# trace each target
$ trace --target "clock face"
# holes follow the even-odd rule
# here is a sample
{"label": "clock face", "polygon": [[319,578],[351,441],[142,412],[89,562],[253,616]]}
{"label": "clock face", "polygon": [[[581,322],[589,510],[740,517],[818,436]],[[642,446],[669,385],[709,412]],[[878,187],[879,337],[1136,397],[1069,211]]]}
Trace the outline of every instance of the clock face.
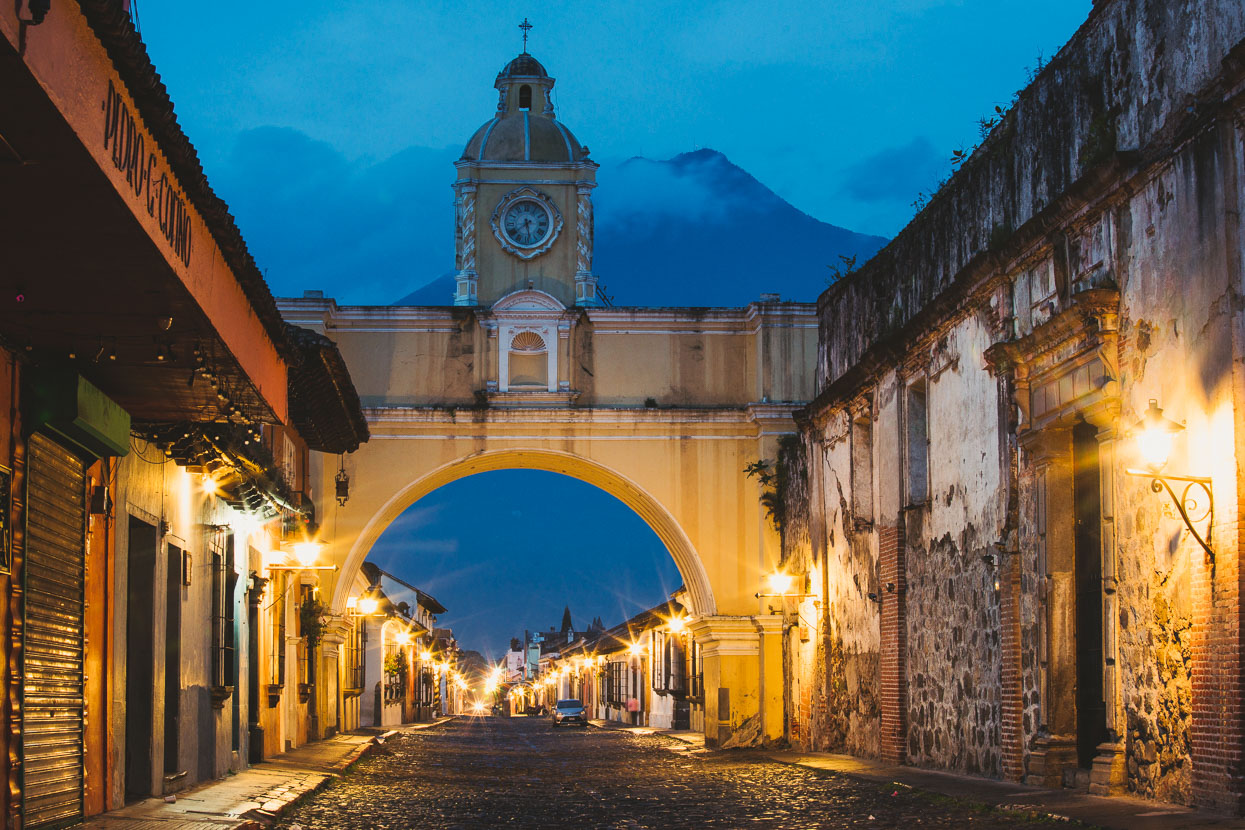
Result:
{"label": "clock face", "polygon": [[541,203],[531,199],[515,200],[506,210],[501,223],[504,234],[513,244],[523,247],[533,247],[539,245],[549,234],[551,222],[549,213]]}

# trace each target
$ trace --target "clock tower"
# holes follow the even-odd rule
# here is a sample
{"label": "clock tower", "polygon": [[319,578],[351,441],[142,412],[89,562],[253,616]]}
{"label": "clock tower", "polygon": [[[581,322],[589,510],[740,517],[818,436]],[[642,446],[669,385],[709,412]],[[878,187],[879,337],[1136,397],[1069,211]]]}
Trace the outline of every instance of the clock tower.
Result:
{"label": "clock tower", "polygon": [[551,94],[555,81],[526,50],[499,72],[494,85],[499,94],[496,114],[475,132],[456,165],[458,175],[454,185],[456,213],[456,267],[455,306],[490,306],[509,294],[531,288],[556,298],[563,306],[599,306],[596,276],[592,273],[593,211],[591,197],[598,165],[588,158],[588,151],[555,116]]}

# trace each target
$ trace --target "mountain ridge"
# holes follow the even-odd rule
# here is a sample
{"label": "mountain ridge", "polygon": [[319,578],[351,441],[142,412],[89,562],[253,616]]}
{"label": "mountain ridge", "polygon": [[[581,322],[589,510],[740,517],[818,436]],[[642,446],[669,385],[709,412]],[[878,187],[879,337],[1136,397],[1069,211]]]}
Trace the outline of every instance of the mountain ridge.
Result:
{"label": "mountain ridge", "polygon": [[[831,277],[830,266],[840,264],[840,257],[854,257],[862,264],[889,240],[825,223],[797,209],[718,150],[701,147],[660,161],[638,156],[599,169],[596,200],[594,268],[614,305],[625,307],[738,307],[758,299],[762,293],[778,294],[784,299],[813,303]],[[393,305],[447,305],[452,302],[453,272],[446,272],[397,301]]]}

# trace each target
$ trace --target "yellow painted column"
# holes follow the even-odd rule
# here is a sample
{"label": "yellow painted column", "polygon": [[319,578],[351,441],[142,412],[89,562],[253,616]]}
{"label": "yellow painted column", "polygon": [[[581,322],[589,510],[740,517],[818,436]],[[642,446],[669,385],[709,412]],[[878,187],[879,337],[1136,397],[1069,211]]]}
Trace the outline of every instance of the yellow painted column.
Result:
{"label": "yellow painted column", "polygon": [[705,745],[717,747],[750,746],[781,737],[783,729],[783,689],[781,639],[781,618],[775,615],[730,617],[724,616],[701,617],[689,623],[689,629],[701,646],[705,697]]}
{"label": "yellow painted column", "polygon": [[760,669],[761,737],[764,741],[775,741],[784,738],[784,711],[785,681],[783,667],[783,619],[781,615],[759,615],[754,618],[759,633],[760,647],[759,653]]}

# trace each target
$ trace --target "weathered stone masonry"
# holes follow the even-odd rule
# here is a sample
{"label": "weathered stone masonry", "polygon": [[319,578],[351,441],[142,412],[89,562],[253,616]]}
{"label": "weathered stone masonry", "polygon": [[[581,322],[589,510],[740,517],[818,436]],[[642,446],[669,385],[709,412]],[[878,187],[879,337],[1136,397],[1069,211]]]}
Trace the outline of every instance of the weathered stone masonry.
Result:
{"label": "weathered stone masonry", "polygon": [[[1240,538],[1241,459],[1245,459],[1245,309],[1240,214],[1245,158],[1245,11],[1236,0],[1106,0],[1042,72],[954,177],[885,250],[821,296],[817,399],[800,416],[809,462],[810,541],[784,548],[791,570],[817,571],[821,645],[789,666],[826,706],[815,708],[799,741],[804,745],[1048,785],[1085,786],[1240,813],[1245,786],[1242,777]],[[1187,428],[1176,439],[1167,472],[1211,477],[1215,512],[1196,526],[1210,537],[1215,556],[1207,556],[1148,478],[1126,473],[1138,464],[1130,432],[1151,397]]]}

